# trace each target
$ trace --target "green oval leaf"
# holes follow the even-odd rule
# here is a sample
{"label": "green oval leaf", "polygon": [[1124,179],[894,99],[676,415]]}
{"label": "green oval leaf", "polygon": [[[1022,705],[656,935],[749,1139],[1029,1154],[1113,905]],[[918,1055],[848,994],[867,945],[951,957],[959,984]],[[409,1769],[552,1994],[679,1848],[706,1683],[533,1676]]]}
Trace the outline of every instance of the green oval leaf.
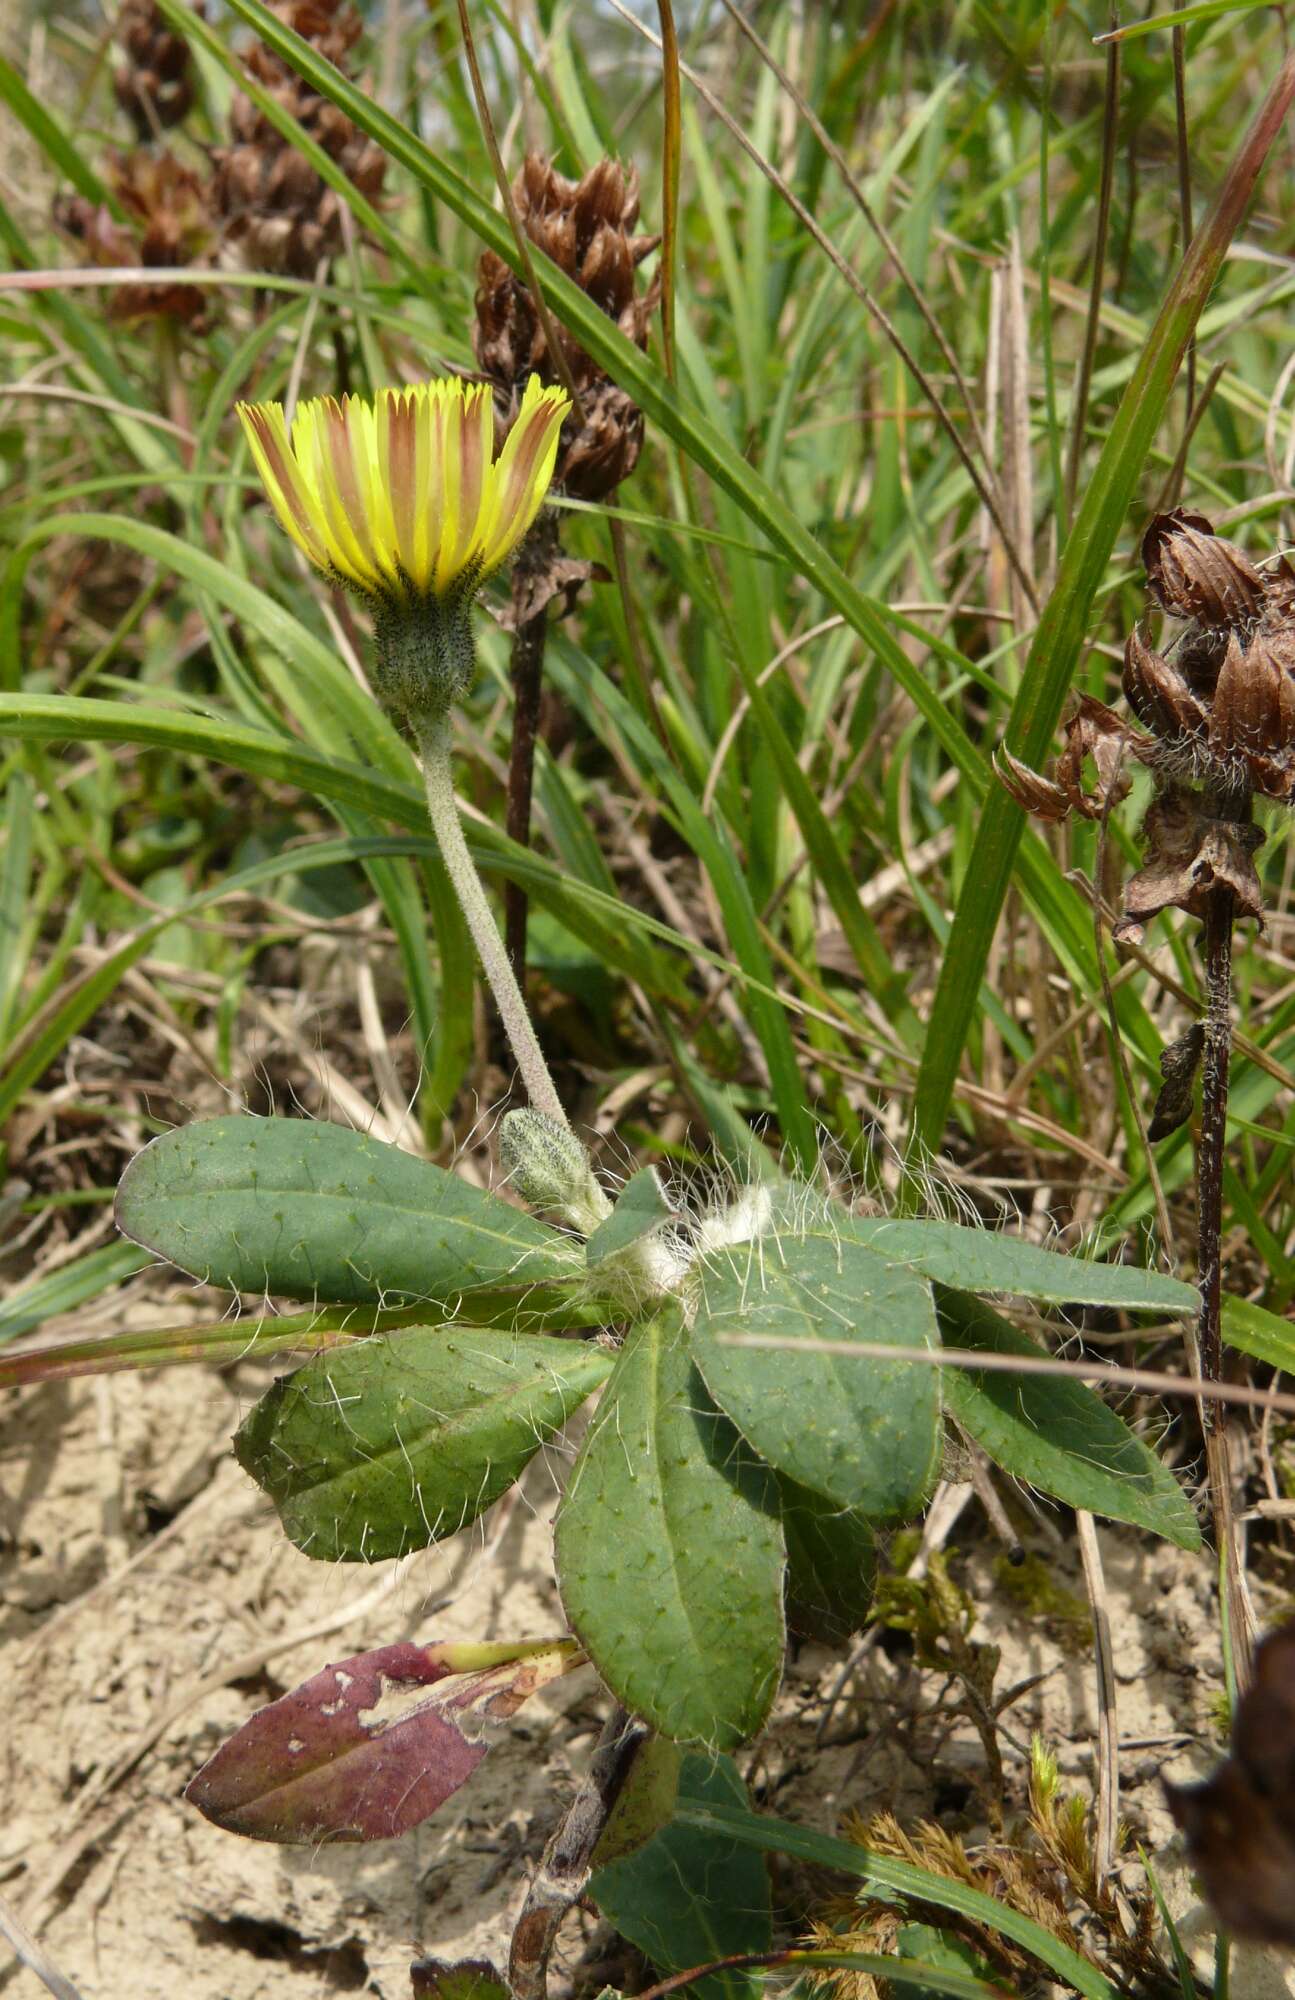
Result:
{"label": "green oval leaf", "polygon": [[782,1537],[770,1480],[711,1402],[691,1360],[679,1306],[672,1301],[628,1336],[573,1472],[556,1521],[556,1555],[560,1591],[569,1621],[606,1683],[626,1707],[672,1739],[731,1749],[755,1733],[769,1712],[780,1678],[783,1658]]}
{"label": "green oval leaf", "polygon": [[906,1264],[930,1279],[969,1292],[995,1292],[1058,1304],[1090,1305],[1158,1313],[1189,1314],[1199,1311],[1199,1296],[1193,1287],[1172,1277],[1133,1266],[1101,1263],[1048,1250],[994,1230],[935,1221],[853,1216],[842,1222],[852,1238],[894,1261]]}
{"label": "green oval leaf", "polygon": [[525,1286],[572,1273],[580,1253],[569,1238],[437,1167],[346,1127],[303,1120],[237,1116],[198,1122],[160,1136],[130,1162],[119,1188],[115,1216],[122,1233],[203,1281],[239,1291],[343,1303],[424,1303],[453,1312],[461,1294],[486,1285]]}
{"label": "green oval leaf", "polygon": [[537,1451],[611,1371],[611,1355],[592,1343],[457,1328],[421,1327],[374,1338],[317,1357],[273,1386],[243,1423],[233,1446],[240,1462],[273,1501],[287,1535],[305,1553],[324,1560],[369,1561],[397,1557],[440,1540],[472,1521],[508,1489]]}
{"label": "green oval leaf", "polygon": [[[589,1884],[589,1893],[606,1919],[642,1951],[661,1974],[668,1974],[733,1955],[769,1951],[772,1939],[770,1881],[763,1857],[733,1840],[672,1821],[633,1854],[598,1868]],[[691,1752],[683,1758],[677,1786],[679,1802],[747,1807],[747,1786],[730,1758]],[[764,1982],[747,1969],[732,1969],[700,1979],[689,1990],[700,2000],[750,2000]]]}
{"label": "green oval leaf", "polygon": [[778,1476],[787,1554],[786,1600],[788,1627],[794,1636],[815,1639],[830,1646],[843,1646],[865,1623],[872,1605],[876,1575],[875,1540],[871,1523],[859,1510],[842,1507],[784,1477]]}
{"label": "green oval leaf", "polygon": [[[979,1374],[959,1367],[944,1370],[948,1410],[991,1459],[1009,1473],[1074,1506],[1146,1529],[1192,1552],[1201,1547],[1197,1516],[1173,1475],[1089,1386],[1078,1380],[1003,1372]],[[981,1301],[939,1288],[937,1298],[941,1329],[948,1346],[1039,1358],[1044,1350]]]}
{"label": "green oval leaf", "polygon": [[[938,1370],[868,1357],[870,1342],[928,1348],[936,1343],[936,1321],[929,1285],[906,1265],[891,1262],[848,1237],[771,1235],[709,1256],[699,1267],[701,1293],[693,1330],[693,1353],[711,1394],[749,1443],[778,1471],[842,1507],[855,1508],[875,1519],[909,1517],[921,1503],[935,1471],[940,1434]],[[797,1348],[801,1341],[846,1341],[859,1348],[858,1358]],[[783,1344],[775,1349],[727,1345],[725,1335],[770,1335]]]}

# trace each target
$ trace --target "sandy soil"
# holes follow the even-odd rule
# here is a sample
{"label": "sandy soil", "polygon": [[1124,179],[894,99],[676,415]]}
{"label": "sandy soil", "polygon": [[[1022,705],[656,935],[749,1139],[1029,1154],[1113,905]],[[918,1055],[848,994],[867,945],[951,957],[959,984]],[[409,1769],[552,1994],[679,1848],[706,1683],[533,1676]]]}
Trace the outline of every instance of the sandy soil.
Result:
{"label": "sandy soil", "polygon": [[[228,1454],[230,1432],[271,1372],[248,1365],[230,1371],[185,1370],[12,1392],[0,1410],[0,1662],[6,1701],[0,1893],[89,2000],[306,2000],[351,1991],[407,2000],[409,1960],[420,1952],[504,1955],[511,1917],[599,1726],[605,1701],[590,1676],[575,1676],[534,1700],[500,1736],[490,1758],[436,1819],[400,1841],[303,1853],[241,1840],[210,1827],[180,1797],[187,1778],[246,1715],[332,1658],[397,1638],[543,1636],[562,1629],[549,1563],[553,1466],[535,1464],[516,1503],[458,1540],[400,1565],[329,1569],[288,1546],[268,1505]],[[840,1658],[810,1647],[793,1662],[772,1729],[743,1759],[758,1797],[780,1815],[832,1829],[844,1812],[891,1808],[905,1821],[934,1810],[956,1824],[982,1753],[973,1731],[933,1721],[940,1677],[916,1672],[898,1649],[872,1648],[849,1679],[820,1742],[825,1697],[840,1679]],[[1115,1638],[1124,1816],[1161,1859],[1179,1908],[1192,1901],[1174,1857],[1159,1778],[1192,1776],[1215,1755],[1218,1670],[1212,1564],[1103,1526],[1101,1537]],[[1010,1605],[992,1575],[996,1553],[973,1506],[952,1531],[958,1574],[988,1611],[976,1633],[1003,1647],[999,1686],[1045,1676],[1006,1718],[1008,1772],[1021,1785],[1030,1730],[1040,1728],[1058,1752],[1068,1787],[1089,1785],[1096,1719],[1092,1652],[1067,1650],[1064,1625]],[[0,1990],[11,2000],[39,2000],[41,1982],[0,1958]],[[1048,1556],[1059,1583],[1083,1596],[1070,1530]],[[1232,1991],[1259,2000],[1266,1988],[1257,1969]],[[581,1950],[580,1921],[571,1924],[569,1960]]]}

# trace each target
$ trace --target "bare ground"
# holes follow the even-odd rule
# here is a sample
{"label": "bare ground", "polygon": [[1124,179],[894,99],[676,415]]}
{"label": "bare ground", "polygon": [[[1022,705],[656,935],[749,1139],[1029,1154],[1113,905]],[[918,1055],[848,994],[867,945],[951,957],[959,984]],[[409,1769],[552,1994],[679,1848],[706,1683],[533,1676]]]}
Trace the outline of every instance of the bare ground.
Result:
{"label": "bare ground", "polygon": [[[0,1661],[7,1713],[0,1892],[89,2000],[300,2000],[356,1990],[406,2000],[411,1957],[503,1953],[519,1897],[599,1727],[605,1701],[589,1676],[575,1676],[533,1701],[443,1813],[401,1841],[304,1853],[242,1840],[211,1828],[180,1797],[187,1778],[248,1713],[332,1659],[393,1638],[542,1636],[562,1629],[549,1560],[554,1467],[536,1463],[517,1503],[438,1551],[366,1569],[317,1565],[288,1546],[266,1502],[229,1456],[229,1434],[268,1376],[251,1364],[225,1372],[184,1370],[12,1392],[0,1420]],[[976,1835],[971,1799],[982,1753],[973,1730],[939,1713],[941,1677],[915,1670],[901,1647],[871,1646],[841,1687],[841,1658],[811,1647],[794,1660],[772,1727],[744,1759],[756,1796],[777,1813],[831,1830],[845,1813],[892,1809],[905,1824],[931,1813]],[[1115,1644],[1123,1815],[1160,1862],[1179,1909],[1193,1901],[1160,1790],[1161,1773],[1186,1778],[1216,1755],[1219,1677],[1212,1564],[1106,1527],[1101,1535]],[[1045,1677],[1004,1718],[1009,1787],[1023,1793],[1025,1747],[1037,1727],[1058,1752],[1067,1789],[1089,1787],[1097,1713],[1092,1653],[1059,1618],[1010,1604],[994,1576],[996,1551],[972,1507],[951,1532],[955,1568],[985,1610],[975,1634],[1003,1647],[1000,1689],[1035,1674]],[[1070,1537],[1047,1553],[1058,1583],[1083,1596]],[[34,2000],[45,1991],[33,1973],[5,1966],[0,1987],[13,2000]],[[568,1968],[592,1926],[586,1918],[568,1926]],[[1266,1990],[1257,1967],[1235,1991],[1253,2000]]]}

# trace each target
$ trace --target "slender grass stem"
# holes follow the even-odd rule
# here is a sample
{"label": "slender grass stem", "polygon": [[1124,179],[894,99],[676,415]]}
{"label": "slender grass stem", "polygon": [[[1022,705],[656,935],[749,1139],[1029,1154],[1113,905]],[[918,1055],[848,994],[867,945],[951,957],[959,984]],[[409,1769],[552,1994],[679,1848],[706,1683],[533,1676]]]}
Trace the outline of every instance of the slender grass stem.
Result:
{"label": "slender grass stem", "polygon": [[[1181,25],[1174,28],[1172,34],[1172,49],[1174,80],[1176,146],[1181,239],[1181,254],[1185,257],[1190,246],[1193,233],[1190,150],[1187,120],[1185,34]],[[1186,423],[1191,424],[1196,397],[1196,342],[1194,336],[1188,343],[1185,361]]]}
{"label": "slender grass stem", "polygon": [[456,892],[532,1106],[569,1130],[569,1123],[545,1061],[523,997],[463,833],[452,779],[450,722],[447,715],[418,725],[418,741],[422,760],[429,815],[452,884]]}
{"label": "slender grass stem", "polygon": [[[541,705],[543,671],[548,619],[547,606],[519,621],[514,628],[510,665],[513,706],[507,797],[506,829],[510,838],[527,847],[530,841],[535,753]],[[504,890],[505,936],[508,961],[520,986],[525,978],[528,913],[528,899],[523,885],[509,880]]]}
{"label": "slender grass stem", "polygon": [[[1100,331],[1100,311],[1105,281],[1119,117],[1120,45],[1116,42],[1108,45],[1102,130],[1102,153],[1095,242],[1091,267],[1090,290],[1083,349],[1073,401],[1073,422],[1065,478],[1064,530],[1068,536],[1075,505],[1081,459],[1084,444],[1088,404]],[[1116,8],[1111,8],[1111,25],[1118,25]]]}

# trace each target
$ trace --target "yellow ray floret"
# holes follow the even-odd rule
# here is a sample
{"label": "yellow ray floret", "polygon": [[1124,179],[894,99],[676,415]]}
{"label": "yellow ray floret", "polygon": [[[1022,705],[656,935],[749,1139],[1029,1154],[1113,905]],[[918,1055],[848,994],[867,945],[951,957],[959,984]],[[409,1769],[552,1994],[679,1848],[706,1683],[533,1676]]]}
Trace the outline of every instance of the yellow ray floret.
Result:
{"label": "yellow ray floret", "polygon": [[299,405],[289,434],[281,404],[238,404],[238,412],[259,473],[281,524],[317,568],[389,603],[443,600],[477,584],[507,559],[537,515],[554,473],[559,431],[570,399],[531,375],[517,418],[497,459],[493,456],[494,422],[490,388],[447,379],[379,392],[374,402],[352,397],[315,399]]}

